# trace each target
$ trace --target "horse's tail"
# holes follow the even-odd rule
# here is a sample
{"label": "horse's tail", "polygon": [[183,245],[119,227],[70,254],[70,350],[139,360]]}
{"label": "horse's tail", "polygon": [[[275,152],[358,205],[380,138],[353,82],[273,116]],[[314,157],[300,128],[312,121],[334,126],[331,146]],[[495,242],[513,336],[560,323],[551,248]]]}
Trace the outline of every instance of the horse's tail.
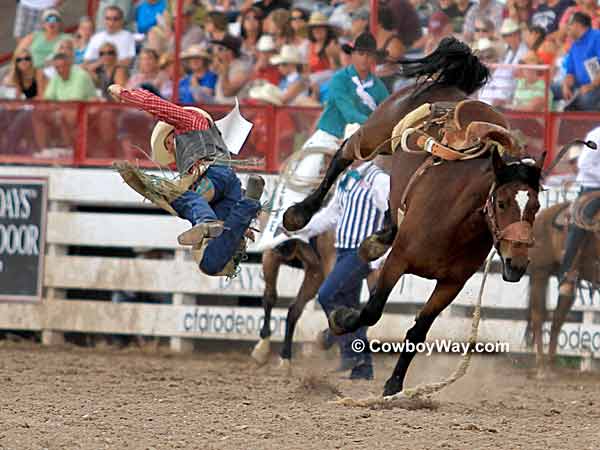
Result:
{"label": "horse's tail", "polygon": [[402,74],[408,78],[417,78],[425,82],[430,81],[432,85],[453,86],[458,88],[469,96],[486,84],[490,75],[489,69],[485,66],[473,52],[469,46],[453,37],[445,37],[434,52],[422,58],[411,60],[400,59],[396,62],[402,65]]}

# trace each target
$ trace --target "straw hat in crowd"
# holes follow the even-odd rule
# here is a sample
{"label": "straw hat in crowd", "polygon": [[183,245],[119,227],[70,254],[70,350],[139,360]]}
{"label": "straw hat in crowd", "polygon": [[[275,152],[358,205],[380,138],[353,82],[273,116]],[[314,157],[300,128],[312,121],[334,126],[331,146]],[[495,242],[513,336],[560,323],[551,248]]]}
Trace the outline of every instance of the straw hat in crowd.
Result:
{"label": "straw hat in crowd", "polygon": [[270,59],[271,64],[275,65],[284,64],[306,64],[300,52],[296,47],[289,45],[283,45],[281,49],[279,54],[273,56]]}
{"label": "straw hat in crowd", "polygon": [[272,84],[267,82],[253,87],[249,90],[249,97],[253,99],[258,100],[277,106],[281,106],[283,104],[282,97],[283,99],[283,94],[282,90],[278,87]]}

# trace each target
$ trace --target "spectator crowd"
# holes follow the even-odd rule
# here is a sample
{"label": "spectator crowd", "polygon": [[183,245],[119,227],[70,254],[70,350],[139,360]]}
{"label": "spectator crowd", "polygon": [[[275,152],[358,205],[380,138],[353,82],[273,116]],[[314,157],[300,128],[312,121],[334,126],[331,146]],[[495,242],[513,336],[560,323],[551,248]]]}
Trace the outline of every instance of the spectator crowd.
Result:
{"label": "spectator crowd", "polygon": [[[395,62],[399,59],[415,57],[432,52],[444,37],[453,35],[470,44],[486,62],[501,65],[493,69],[491,82],[479,92],[479,98],[496,106],[535,111],[546,107],[569,110],[600,110],[600,11],[596,0],[508,0],[506,4],[493,0],[387,0],[379,3],[378,22],[375,38],[381,55],[374,71],[391,93],[407,84]],[[236,98],[249,103],[265,102],[277,105],[298,105],[321,106],[327,102],[331,76],[348,64],[349,56],[342,48],[370,26],[370,6],[368,0],[259,0],[184,0],[180,52],[181,67],[175,100],[183,104],[232,104]],[[173,98],[176,2],[167,0],[95,0],[97,15],[81,18],[74,33],[66,34],[58,0],[21,0],[17,5],[14,33],[17,43],[10,69],[2,81],[5,95],[27,99],[112,101],[106,88],[114,82],[130,88],[142,87],[166,98]],[[545,95],[548,78],[551,84],[550,95]]]}

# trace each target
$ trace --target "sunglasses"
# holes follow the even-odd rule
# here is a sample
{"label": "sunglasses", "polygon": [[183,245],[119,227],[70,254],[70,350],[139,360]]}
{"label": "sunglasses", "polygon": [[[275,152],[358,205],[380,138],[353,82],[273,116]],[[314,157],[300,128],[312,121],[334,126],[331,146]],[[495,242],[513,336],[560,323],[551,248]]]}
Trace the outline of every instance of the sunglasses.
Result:
{"label": "sunglasses", "polygon": [[121,20],[121,17],[117,16],[107,16],[106,15],[105,20],[110,21],[117,21]]}
{"label": "sunglasses", "polygon": [[32,57],[28,56],[24,57],[18,57],[14,60],[18,63],[24,61],[32,61]]}
{"label": "sunglasses", "polygon": [[290,20],[292,21],[303,20],[304,20],[304,17],[302,16],[291,16]]}
{"label": "sunglasses", "polygon": [[488,32],[489,30],[485,28],[475,28],[475,32]]}
{"label": "sunglasses", "polygon": [[116,55],[116,52],[113,50],[109,50],[105,51],[100,51],[99,54],[101,56],[112,56]]}
{"label": "sunglasses", "polygon": [[61,21],[61,19],[57,16],[48,16],[45,20],[46,23],[57,23]]}

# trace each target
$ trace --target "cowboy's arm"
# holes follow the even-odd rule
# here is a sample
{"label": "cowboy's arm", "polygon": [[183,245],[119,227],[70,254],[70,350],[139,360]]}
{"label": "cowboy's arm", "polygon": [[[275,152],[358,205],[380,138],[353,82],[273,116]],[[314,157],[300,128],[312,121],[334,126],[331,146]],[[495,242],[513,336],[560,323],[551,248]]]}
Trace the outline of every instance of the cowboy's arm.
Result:
{"label": "cowboy's arm", "polygon": [[367,120],[368,116],[358,111],[354,104],[349,98],[356,95],[353,88],[350,95],[348,89],[345,87],[342,79],[337,77],[333,77],[330,86],[329,101],[334,101],[338,110],[343,117],[346,123],[363,123]]}
{"label": "cowboy's arm", "polygon": [[108,90],[116,99],[136,107],[151,114],[158,119],[163,121],[173,126],[179,131],[205,130],[209,128],[211,124],[207,118],[200,114],[185,109],[161,98],[148,91],[141,89],[125,89],[118,85],[111,85]]}

